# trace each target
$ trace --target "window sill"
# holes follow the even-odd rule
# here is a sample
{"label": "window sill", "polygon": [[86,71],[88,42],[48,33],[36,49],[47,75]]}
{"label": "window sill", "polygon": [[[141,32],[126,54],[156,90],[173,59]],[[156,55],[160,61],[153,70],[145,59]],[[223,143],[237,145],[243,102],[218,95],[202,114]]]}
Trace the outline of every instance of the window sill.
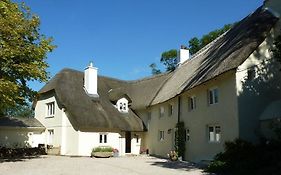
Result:
{"label": "window sill", "polygon": [[46,116],[45,118],[54,118],[54,115],[50,116]]}

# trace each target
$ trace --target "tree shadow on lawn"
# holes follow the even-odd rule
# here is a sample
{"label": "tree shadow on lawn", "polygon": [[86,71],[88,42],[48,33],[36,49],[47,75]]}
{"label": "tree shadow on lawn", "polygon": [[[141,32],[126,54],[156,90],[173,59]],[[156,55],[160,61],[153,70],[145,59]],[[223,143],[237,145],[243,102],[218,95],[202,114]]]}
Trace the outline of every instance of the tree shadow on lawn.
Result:
{"label": "tree shadow on lawn", "polygon": [[42,155],[37,155],[35,156],[26,156],[16,157],[0,158],[0,163],[11,162],[20,162],[29,160],[34,159],[42,159],[47,157],[43,157]]}

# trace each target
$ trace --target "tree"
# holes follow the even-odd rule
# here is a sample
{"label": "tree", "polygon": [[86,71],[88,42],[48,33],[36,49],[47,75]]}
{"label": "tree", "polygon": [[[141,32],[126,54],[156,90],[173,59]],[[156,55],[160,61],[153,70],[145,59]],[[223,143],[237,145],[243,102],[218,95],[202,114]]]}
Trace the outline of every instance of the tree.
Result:
{"label": "tree", "polygon": [[23,118],[34,117],[34,111],[33,111],[30,103],[26,104],[28,105],[21,105],[17,104],[16,106],[11,107],[7,109],[6,108],[5,114],[6,116],[19,117]]}
{"label": "tree", "polygon": [[161,72],[158,68],[157,70],[157,65],[154,63],[152,63],[152,65],[151,63],[149,67],[152,69],[152,74],[155,75],[162,73]]}
{"label": "tree", "polygon": [[166,67],[166,71],[171,71],[175,70],[177,63],[177,50],[175,49],[171,49],[171,50],[163,52],[161,55],[161,57],[160,62],[164,64]]}
{"label": "tree", "polygon": [[46,82],[48,79],[48,73],[46,69],[48,66],[46,59],[47,53],[52,51],[55,47],[55,46],[51,44],[53,38],[47,38],[43,35],[39,33],[39,28],[40,22],[39,17],[31,13],[29,8],[23,4],[18,4],[14,3],[10,0],[1,0],[0,3],[0,115],[4,115],[6,109],[19,105],[23,105],[32,100],[36,93],[27,84],[28,81],[35,81]]}
{"label": "tree", "polygon": [[217,29],[212,31],[205,35],[203,35],[201,39],[199,39],[196,37],[190,39],[189,42],[190,54],[194,54],[208,44],[213,41],[218,37],[230,29],[234,24],[228,24],[223,26],[225,27],[220,28],[222,29]]}
{"label": "tree", "polygon": [[181,156],[184,160],[185,158],[185,142],[186,132],[184,124],[185,123],[181,121],[176,124],[176,128],[175,143],[175,149],[178,154],[178,156]]}
{"label": "tree", "polygon": [[271,51],[273,51],[273,55],[281,64],[281,34],[275,38],[274,43],[274,49]]}

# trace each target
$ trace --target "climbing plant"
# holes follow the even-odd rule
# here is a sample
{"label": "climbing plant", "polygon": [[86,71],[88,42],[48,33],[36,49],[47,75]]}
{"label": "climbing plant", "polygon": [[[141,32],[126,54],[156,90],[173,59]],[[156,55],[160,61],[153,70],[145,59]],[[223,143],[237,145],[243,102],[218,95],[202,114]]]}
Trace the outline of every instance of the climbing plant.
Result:
{"label": "climbing plant", "polygon": [[184,160],[185,156],[185,129],[184,122],[180,121],[182,122],[178,122],[176,125],[175,143],[175,149],[178,154],[178,156],[183,158]]}

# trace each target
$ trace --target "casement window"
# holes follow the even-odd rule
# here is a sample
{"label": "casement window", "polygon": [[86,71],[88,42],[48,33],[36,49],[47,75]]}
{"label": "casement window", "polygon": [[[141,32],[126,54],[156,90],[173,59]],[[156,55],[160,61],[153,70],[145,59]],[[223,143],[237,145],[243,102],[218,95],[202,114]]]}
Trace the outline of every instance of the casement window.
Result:
{"label": "casement window", "polygon": [[185,141],[190,141],[190,130],[189,129],[185,129]]}
{"label": "casement window", "polygon": [[99,139],[99,143],[107,143],[107,134],[101,133],[100,132]]}
{"label": "casement window", "polygon": [[214,104],[218,103],[218,88],[213,88],[209,90],[208,91],[208,96],[209,104]]}
{"label": "casement window", "polygon": [[47,135],[48,133],[47,140],[48,145],[53,145],[54,135],[54,130],[53,129],[49,129]]}
{"label": "casement window", "polygon": [[172,116],[174,112],[174,106],[171,104],[169,104],[169,116]]}
{"label": "casement window", "polygon": [[256,74],[255,69],[251,68],[253,69],[248,69],[247,72],[247,80],[250,81],[254,80],[256,76]]}
{"label": "casement window", "polygon": [[214,126],[208,126],[208,133],[209,137],[208,135],[209,139],[208,137],[209,142],[220,142],[221,140],[221,127],[216,125]]}
{"label": "casement window", "polygon": [[162,141],[164,140],[164,131],[161,131],[160,129],[159,134],[159,140]]}
{"label": "casement window", "polygon": [[159,118],[165,117],[164,116],[165,111],[163,106],[162,105],[159,109]]}
{"label": "casement window", "polygon": [[129,111],[128,104],[128,100],[126,98],[122,98],[118,100],[116,104],[116,106],[119,112],[126,113]]}
{"label": "casement window", "polygon": [[196,96],[192,96],[188,98],[189,111],[191,111],[195,109],[196,109]]}
{"label": "casement window", "polygon": [[147,128],[149,131],[151,119],[151,111],[148,111],[147,114]]}
{"label": "casement window", "polygon": [[46,104],[47,108],[47,117],[53,117],[55,114],[55,102],[50,102],[52,103],[48,103]]}

